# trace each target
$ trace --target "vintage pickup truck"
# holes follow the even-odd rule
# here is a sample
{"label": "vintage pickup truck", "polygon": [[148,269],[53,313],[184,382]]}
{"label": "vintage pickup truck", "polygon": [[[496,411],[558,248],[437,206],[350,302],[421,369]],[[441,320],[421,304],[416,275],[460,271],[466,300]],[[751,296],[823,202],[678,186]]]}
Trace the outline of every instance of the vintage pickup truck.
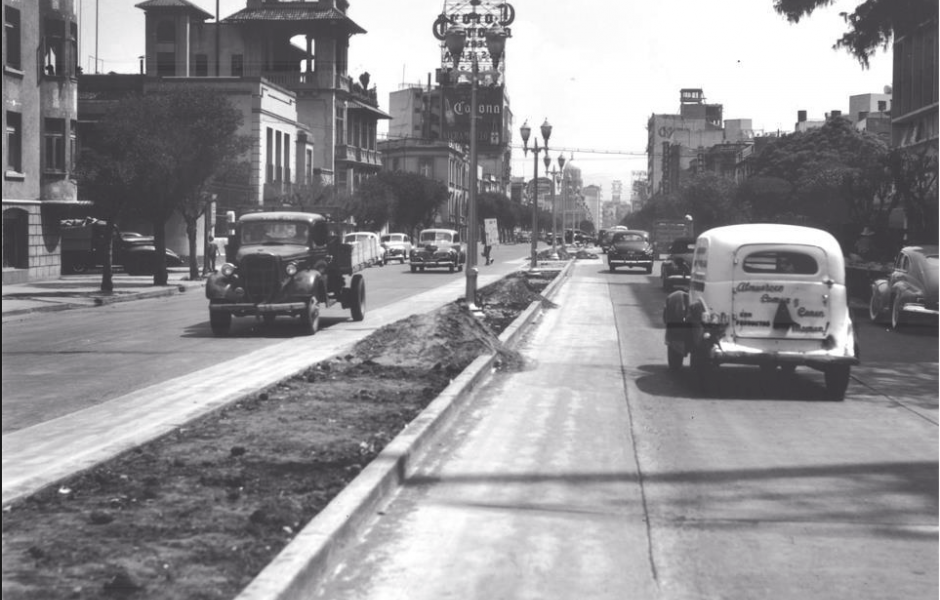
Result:
{"label": "vintage pickup truck", "polygon": [[205,290],[209,303],[210,323],[213,333],[221,336],[229,333],[233,316],[259,316],[267,323],[272,323],[278,315],[300,318],[302,332],[312,335],[319,329],[320,310],[337,303],[350,310],[353,321],[364,320],[366,299],[364,278],[358,271],[364,268],[362,261],[353,261],[353,246],[343,242],[340,232],[341,224],[332,223],[320,214],[282,211],[251,213],[242,216],[235,225],[235,231],[226,248],[226,263],[208,279]]}

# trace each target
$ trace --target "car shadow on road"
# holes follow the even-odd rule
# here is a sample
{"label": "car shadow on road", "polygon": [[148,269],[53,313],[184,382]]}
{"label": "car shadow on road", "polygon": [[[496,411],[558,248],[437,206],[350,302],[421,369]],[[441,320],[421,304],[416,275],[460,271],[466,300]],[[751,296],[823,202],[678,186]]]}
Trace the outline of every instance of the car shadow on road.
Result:
{"label": "car shadow on road", "polygon": [[768,374],[755,366],[724,365],[718,368],[707,394],[701,390],[694,372],[687,365],[677,371],[670,370],[666,364],[664,355],[664,365],[640,365],[631,371],[638,388],[645,393],[654,396],[700,400],[760,401],[764,400],[806,402],[828,401],[821,373],[807,367],[800,367],[794,374],[785,374],[778,370]]}
{"label": "car shadow on road", "polygon": [[[284,339],[303,336],[298,318],[284,317],[277,317],[273,323],[266,323],[260,319],[246,317],[242,318],[234,318],[228,335],[224,336],[216,336],[212,331],[208,320],[191,325],[185,329],[182,338],[212,338],[217,337],[240,338],[259,338]],[[350,317],[333,317],[321,316],[319,323],[320,330],[326,329],[338,323],[348,322]]]}

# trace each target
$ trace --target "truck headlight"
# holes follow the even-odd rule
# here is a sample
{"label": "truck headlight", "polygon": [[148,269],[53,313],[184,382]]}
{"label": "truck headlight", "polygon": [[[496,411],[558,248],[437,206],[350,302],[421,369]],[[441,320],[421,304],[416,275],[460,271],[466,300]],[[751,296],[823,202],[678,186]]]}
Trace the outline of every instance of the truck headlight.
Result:
{"label": "truck headlight", "polygon": [[292,276],[296,274],[298,270],[297,264],[293,262],[292,262],[287,265],[286,264],[285,270],[288,276]]}
{"label": "truck headlight", "polygon": [[234,274],[235,270],[235,265],[228,263],[222,265],[220,270],[221,274],[225,277],[230,277]]}

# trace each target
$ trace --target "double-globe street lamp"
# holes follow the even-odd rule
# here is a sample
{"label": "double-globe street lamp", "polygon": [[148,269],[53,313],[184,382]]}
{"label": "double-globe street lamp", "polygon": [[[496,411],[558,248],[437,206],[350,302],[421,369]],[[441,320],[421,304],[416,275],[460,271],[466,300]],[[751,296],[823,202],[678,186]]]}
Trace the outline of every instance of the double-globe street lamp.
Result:
{"label": "double-globe street lamp", "polygon": [[[470,126],[469,136],[470,140],[470,182],[468,205],[468,227],[465,298],[468,306],[472,310],[476,308],[477,268],[477,246],[479,235],[477,216],[477,172],[478,168],[477,145],[477,123],[479,110],[477,97],[478,81],[480,76],[477,52],[473,51],[471,55],[472,70],[469,74],[471,87]],[[486,29],[484,34],[487,48],[493,63],[493,73],[498,77],[498,66],[504,51],[506,40],[509,34],[499,23]],[[459,70],[459,62],[466,44],[467,33],[464,27],[457,25],[451,25],[444,35],[444,43],[454,62],[454,72],[460,74],[468,74]]]}
{"label": "double-globe street lamp", "polygon": [[557,259],[557,240],[558,236],[557,225],[557,216],[556,193],[557,176],[564,173],[564,169],[566,160],[563,155],[559,155],[557,159],[558,166],[561,170],[553,169],[549,171],[551,164],[551,159],[547,152],[543,161],[546,169],[546,173],[551,173],[551,185],[552,227],[552,255],[553,259]]}
{"label": "double-globe street lamp", "polygon": [[[539,147],[537,138],[534,139],[532,150],[534,159],[534,170],[533,183],[534,193],[532,212],[531,247],[531,269],[537,269],[538,215],[538,154],[542,151],[548,152],[548,144],[552,131],[552,127],[546,118],[540,128],[544,144],[542,148]],[[523,140],[524,157],[530,149],[528,145],[528,141],[531,133],[531,129],[526,121],[520,129],[520,133]]]}

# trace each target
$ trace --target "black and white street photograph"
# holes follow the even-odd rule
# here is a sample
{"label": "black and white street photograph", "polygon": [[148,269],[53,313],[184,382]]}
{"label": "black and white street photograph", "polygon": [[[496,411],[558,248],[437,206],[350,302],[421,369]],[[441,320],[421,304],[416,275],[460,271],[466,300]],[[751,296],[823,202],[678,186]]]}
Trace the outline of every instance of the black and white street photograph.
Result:
{"label": "black and white street photograph", "polygon": [[930,600],[940,597],[940,260],[938,14],[937,0],[596,0],[588,3],[486,0],[3,0],[2,452],[2,597],[11,600]]}

